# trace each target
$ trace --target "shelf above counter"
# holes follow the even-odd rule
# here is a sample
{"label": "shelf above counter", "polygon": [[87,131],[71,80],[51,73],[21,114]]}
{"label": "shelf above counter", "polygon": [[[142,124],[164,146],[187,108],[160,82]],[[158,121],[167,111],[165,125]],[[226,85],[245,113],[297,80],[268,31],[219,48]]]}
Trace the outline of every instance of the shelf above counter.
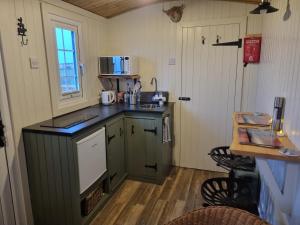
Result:
{"label": "shelf above counter", "polygon": [[135,84],[138,80],[140,80],[141,75],[140,77],[140,75],[98,75],[98,78],[101,80],[107,79],[108,80],[115,80],[117,83],[117,90],[119,93],[120,89],[120,80],[133,80]]}

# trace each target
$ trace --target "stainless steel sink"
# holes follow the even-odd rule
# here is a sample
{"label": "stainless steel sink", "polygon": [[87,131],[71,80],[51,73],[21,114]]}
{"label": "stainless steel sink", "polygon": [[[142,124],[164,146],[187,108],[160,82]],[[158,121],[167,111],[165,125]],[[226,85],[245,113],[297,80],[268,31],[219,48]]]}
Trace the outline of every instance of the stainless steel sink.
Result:
{"label": "stainless steel sink", "polygon": [[144,109],[155,109],[161,107],[157,104],[150,104],[146,103],[148,104],[141,104],[140,107]]}
{"label": "stainless steel sink", "polygon": [[[141,92],[140,101],[145,104],[154,104],[156,103],[152,101],[153,96],[157,93],[157,92]],[[169,93],[165,91],[157,91],[160,93],[162,93],[165,98],[166,96],[166,102],[170,101],[169,100]]]}

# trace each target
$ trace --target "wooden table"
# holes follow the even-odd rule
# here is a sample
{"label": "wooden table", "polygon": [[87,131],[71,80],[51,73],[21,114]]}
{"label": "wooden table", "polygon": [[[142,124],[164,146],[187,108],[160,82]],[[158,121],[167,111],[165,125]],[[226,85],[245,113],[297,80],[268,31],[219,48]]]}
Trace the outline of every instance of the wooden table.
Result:
{"label": "wooden table", "polygon": [[[259,158],[271,159],[288,161],[293,162],[300,162],[300,157],[296,157],[286,156],[280,153],[278,149],[268,148],[264,147],[247,145],[243,145],[239,143],[238,132],[238,128],[240,127],[247,128],[251,127],[258,128],[264,128],[265,130],[265,127],[250,126],[240,125],[237,122],[235,118],[240,113],[234,113],[233,116],[233,140],[230,149],[233,154],[252,156]],[[295,149],[295,146],[290,140],[287,136],[283,137],[279,137],[280,140],[286,149],[287,148]]]}

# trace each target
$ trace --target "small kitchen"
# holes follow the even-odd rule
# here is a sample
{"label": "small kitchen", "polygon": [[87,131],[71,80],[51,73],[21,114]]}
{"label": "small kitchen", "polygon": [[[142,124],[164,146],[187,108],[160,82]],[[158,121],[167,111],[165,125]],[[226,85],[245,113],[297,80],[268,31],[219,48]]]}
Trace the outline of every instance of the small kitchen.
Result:
{"label": "small kitchen", "polygon": [[147,1],[58,0],[1,0],[0,5],[0,167],[0,225],[109,225],[220,224],[225,221],[227,225],[244,224],[300,225],[300,189],[299,84],[300,3],[296,0],[154,0]]}

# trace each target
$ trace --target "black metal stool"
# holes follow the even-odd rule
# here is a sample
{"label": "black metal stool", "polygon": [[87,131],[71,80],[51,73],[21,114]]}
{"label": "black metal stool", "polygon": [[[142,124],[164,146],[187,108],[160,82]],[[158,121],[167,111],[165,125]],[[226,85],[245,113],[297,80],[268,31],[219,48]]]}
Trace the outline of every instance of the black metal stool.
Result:
{"label": "black metal stool", "polygon": [[257,202],[255,199],[251,198],[252,194],[251,186],[249,184],[246,180],[242,179],[228,178],[224,178],[220,177],[218,178],[214,178],[206,180],[203,184],[201,188],[201,193],[206,202],[205,206],[228,206],[241,209],[246,210],[254,214],[257,214]]}
{"label": "black metal stool", "polygon": [[223,168],[228,171],[234,170],[236,169],[246,171],[254,171],[255,169],[255,160],[252,158],[247,156],[243,156],[231,154],[230,149],[229,151],[229,146],[223,146],[219,147],[213,148],[209,154],[213,160],[217,163],[217,166],[219,166]]}
{"label": "black metal stool", "polygon": [[217,164],[219,166],[228,171],[229,171],[229,178],[222,177],[209,179],[204,182],[201,188],[201,192],[202,196],[206,203],[202,206],[216,205],[229,206],[246,210],[252,213],[257,214],[257,207],[259,192],[259,177],[257,172],[255,169],[255,160],[250,157],[231,154],[228,146],[220,146],[222,147],[217,147],[211,150],[209,154],[212,158]]}

